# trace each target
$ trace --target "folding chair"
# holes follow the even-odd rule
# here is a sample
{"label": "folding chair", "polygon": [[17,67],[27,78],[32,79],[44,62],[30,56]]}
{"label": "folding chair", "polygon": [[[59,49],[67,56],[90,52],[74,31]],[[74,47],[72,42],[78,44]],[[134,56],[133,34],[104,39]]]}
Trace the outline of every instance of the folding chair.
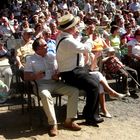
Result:
{"label": "folding chair", "polygon": [[[33,109],[37,108],[37,109],[39,113],[38,112],[40,123],[41,126],[43,123],[43,117],[41,109],[41,99],[39,95],[39,91],[37,82],[34,80],[32,81],[24,81],[25,83],[25,90],[28,96],[30,113],[30,120],[31,120],[30,124],[32,127],[32,113]],[[57,107],[61,107],[61,101],[62,95],[56,93],[52,93],[52,97],[56,98],[56,102],[55,102]],[[36,100],[37,98],[37,102],[36,104]]]}

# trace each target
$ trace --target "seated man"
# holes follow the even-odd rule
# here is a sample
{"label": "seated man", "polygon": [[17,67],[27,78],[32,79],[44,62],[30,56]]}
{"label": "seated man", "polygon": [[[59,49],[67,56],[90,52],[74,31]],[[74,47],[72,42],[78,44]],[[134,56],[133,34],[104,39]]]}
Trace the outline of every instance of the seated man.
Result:
{"label": "seated man", "polygon": [[58,82],[57,73],[57,65],[56,61],[55,56],[50,58],[47,54],[47,49],[46,42],[43,38],[39,38],[35,40],[32,46],[33,46],[33,50],[35,51],[35,54],[27,58],[27,60],[25,64],[24,75],[24,79],[27,80],[36,80],[38,84],[40,95],[44,110],[48,118],[48,122],[50,126],[50,135],[52,136],[56,136],[58,132],[57,131],[57,122],[54,109],[53,100],[51,93],[55,92],[62,95],[66,95],[68,96],[67,113],[67,118],[64,124],[65,127],[69,129],[77,131],[82,129],[81,128],[81,127],[73,121],[73,118],[75,118],[77,114],[77,108],[78,102],[79,90],[76,88],[69,86],[65,85],[64,83]]}
{"label": "seated man", "polygon": [[9,64],[7,55],[8,53],[8,52],[4,47],[4,45],[1,41],[0,44],[0,75],[4,76],[4,82],[8,87],[9,89],[10,87],[12,76],[12,71]]}
{"label": "seated man", "polygon": [[19,41],[17,46],[15,46],[15,52],[13,57],[15,57],[15,62],[17,67],[17,71],[16,71],[19,76],[23,79],[23,75],[24,67],[25,60],[27,55],[34,54],[34,52],[32,48],[32,44],[33,42],[32,38],[33,30],[29,28],[29,29],[24,30],[22,34],[22,39]]}
{"label": "seated man", "polygon": [[32,45],[33,41],[32,38],[33,30],[31,29],[27,29],[23,31],[22,37],[23,39],[22,38],[20,44],[19,48],[15,48],[17,49],[16,52],[16,57],[19,68],[24,67],[25,58],[26,56],[34,53],[34,51],[32,49]]}

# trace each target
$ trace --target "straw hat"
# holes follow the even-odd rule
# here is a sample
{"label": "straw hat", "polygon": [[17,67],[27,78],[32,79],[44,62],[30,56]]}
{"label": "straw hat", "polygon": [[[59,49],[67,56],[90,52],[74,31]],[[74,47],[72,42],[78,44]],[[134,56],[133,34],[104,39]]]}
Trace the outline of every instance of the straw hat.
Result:
{"label": "straw hat", "polygon": [[32,28],[26,28],[28,29],[24,29],[23,32],[24,33],[34,33],[34,29]]}
{"label": "straw hat", "polygon": [[107,52],[115,52],[115,49],[112,47],[108,47],[107,50]]}
{"label": "straw hat", "polygon": [[59,18],[58,19],[58,29],[61,30],[66,30],[75,26],[79,21],[79,17],[75,17],[71,14],[67,14]]}

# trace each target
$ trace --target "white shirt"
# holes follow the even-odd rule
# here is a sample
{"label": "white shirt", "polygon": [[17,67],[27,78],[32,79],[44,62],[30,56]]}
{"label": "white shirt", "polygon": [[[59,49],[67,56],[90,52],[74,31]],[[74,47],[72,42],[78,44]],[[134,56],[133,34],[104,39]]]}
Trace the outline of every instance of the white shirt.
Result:
{"label": "white shirt", "polygon": [[91,13],[92,11],[93,10],[91,5],[89,4],[91,3],[86,3],[84,7],[84,12],[87,13]]}
{"label": "white shirt", "polygon": [[50,59],[47,55],[44,57],[40,56],[40,55],[35,54],[27,58],[25,66],[24,71],[29,72],[34,72],[32,73],[38,72],[40,71],[45,72],[45,77],[44,77],[41,79],[37,81],[46,80],[51,80],[52,78],[53,73],[54,75],[56,68],[57,70],[57,65],[55,57],[53,58],[51,57]]}
{"label": "white shirt", "polygon": [[[12,36],[12,31],[11,30],[10,27],[7,26],[3,26],[3,25],[0,26],[0,34],[3,35],[3,39],[4,41],[7,41],[9,37],[10,38]],[[14,28],[11,26],[11,28]],[[13,29],[12,30],[13,30]]]}
{"label": "white shirt", "polygon": [[132,54],[135,55],[140,56],[140,43],[135,39],[130,41],[127,43],[128,46],[132,46]]}
{"label": "white shirt", "polygon": [[129,9],[135,12],[136,11],[140,10],[140,3],[139,2],[133,3],[135,2],[131,3],[129,6]]}
{"label": "white shirt", "polygon": [[84,52],[88,52],[90,51],[88,47],[82,43],[78,41],[74,38],[73,37],[71,34],[65,32],[61,32],[58,37],[56,41],[58,45],[59,40],[63,38],[64,37],[68,37],[62,41],[59,45],[58,47],[57,54],[58,70],[61,72],[70,71],[77,67],[77,55],[79,52],[79,66],[83,67],[84,65],[84,61],[83,54]]}

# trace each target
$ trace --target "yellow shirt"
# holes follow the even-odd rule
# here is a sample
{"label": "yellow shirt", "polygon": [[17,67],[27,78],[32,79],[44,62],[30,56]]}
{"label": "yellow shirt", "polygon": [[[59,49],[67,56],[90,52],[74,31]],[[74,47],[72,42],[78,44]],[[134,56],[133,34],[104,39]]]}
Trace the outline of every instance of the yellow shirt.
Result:
{"label": "yellow shirt", "polygon": [[25,43],[23,40],[22,45],[21,47],[17,49],[17,56],[19,56],[22,63],[26,62],[25,61],[24,58],[28,55],[34,54],[34,52],[32,48],[33,40],[28,41],[30,42]]}
{"label": "yellow shirt", "polygon": [[92,51],[96,52],[97,51],[102,51],[104,47],[104,46],[103,42],[101,38],[98,38],[93,41],[93,46]]}

